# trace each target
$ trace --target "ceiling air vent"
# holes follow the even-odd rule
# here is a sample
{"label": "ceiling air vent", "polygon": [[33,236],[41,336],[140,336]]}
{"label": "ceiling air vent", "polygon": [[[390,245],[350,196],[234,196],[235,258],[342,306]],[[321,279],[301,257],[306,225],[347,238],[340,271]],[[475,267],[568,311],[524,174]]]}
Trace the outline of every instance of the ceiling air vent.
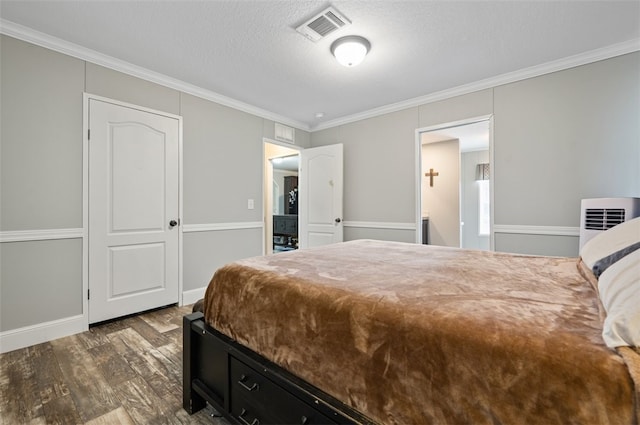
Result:
{"label": "ceiling air vent", "polygon": [[315,42],[319,40],[338,29],[351,24],[349,20],[332,7],[330,7],[307,21],[295,29],[297,31],[309,39]]}
{"label": "ceiling air vent", "polygon": [[615,226],[625,221],[625,208],[592,208],[585,210],[585,229],[592,230],[606,230]]}
{"label": "ceiling air vent", "polygon": [[275,129],[274,127],[275,137],[276,140],[292,144],[296,143],[295,142],[295,129],[291,127],[279,123],[275,123]]}

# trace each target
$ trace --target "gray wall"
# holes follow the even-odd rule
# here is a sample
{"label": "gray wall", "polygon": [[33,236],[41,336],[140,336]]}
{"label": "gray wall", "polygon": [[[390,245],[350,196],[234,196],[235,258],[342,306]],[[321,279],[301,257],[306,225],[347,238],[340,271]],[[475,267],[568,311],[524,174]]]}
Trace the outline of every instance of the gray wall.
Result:
{"label": "gray wall", "polygon": [[64,229],[82,227],[82,92],[84,88],[84,62],[3,36],[0,40],[1,56],[1,151],[0,190],[1,197],[0,230]]}
{"label": "gray wall", "polygon": [[[296,129],[296,144],[304,147],[343,143],[345,158],[345,222],[413,223],[415,219],[415,129],[489,114],[494,114],[495,224],[500,225],[531,226],[578,226],[579,200],[585,197],[614,196],[640,196],[640,52],[416,107],[309,134]],[[274,138],[273,121],[255,116],[4,36],[0,38],[1,63],[0,232],[82,229],[82,91],[181,115],[184,120],[184,224],[188,226],[260,221],[262,208],[262,137]],[[0,243],[0,332],[81,314],[81,238]],[[237,258],[262,253],[262,229],[191,231],[184,234],[184,291],[204,287],[217,266]],[[497,233],[494,238],[497,250],[563,255],[577,254],[577,237]],[[355,226],[345,228],[345,239],[368,238],[415,241],[414,230]],[[246,210],[246,199],[255,199],[255,210]],[[242,155],[242,160],[232,165],[230,155]],[[54,296],[65,301],[52,303]]]}
{"label": "gray wall", "polygon": [[[345,154],[345,222],[367,221],[372,222],[415,221],[415,129],[492,114],[494,118],[494,218],[496,226],[535,226],[543,231],[559,228],[578,228],[580,199],[594,197],[640,196],[640,52],[625,55],[413,108],[312,133],[312,146],[343,142]],[[578,255],[578,236],[508,232],[504,229],[495,233],[495,250],[548,255]],[[377,237],[380,230],[359,228],[357,232],[345,229],[345,237]],[[406,235],[404,230],[386,230],[400,238]]]}
{"label": "gray wall", "polygon": [[[67,239],[9,242],[0,243],[0,332],[6,331],[82,314],[82,148],[83,92],[107,97],[183,116],[183,225],[222,226],[262,222],[262,137],[274,138],[274,122],[172,89],[1,35],[0,40],[1,67],[0,230],[5,235],[20,231],[45,232],[57,229],[75,229],[76,236]],[[231,260],[262,254],[262,228],[249,225],[250,229],[185,231],[183,238],[183,291],[205,288],[215,269]],[[310,133],[296,129],[296,145],[310,147]],[[255,200],[255,209],[247,210],[248,198]]]}
{"label": "gray wall", "polygon": [[[418,108],[413,108],[317,132],[311,133],[311,142],[314,147],[344,142],[344,195],[343,212],[344,220],[374,222],[407,223],[415,220],[415,178],[414,173],[415,151],[415,130],[419,127]],[[345,226],[345,238],[354,233]],[[407,236],[403,234],[400,238],[404,240]]]}

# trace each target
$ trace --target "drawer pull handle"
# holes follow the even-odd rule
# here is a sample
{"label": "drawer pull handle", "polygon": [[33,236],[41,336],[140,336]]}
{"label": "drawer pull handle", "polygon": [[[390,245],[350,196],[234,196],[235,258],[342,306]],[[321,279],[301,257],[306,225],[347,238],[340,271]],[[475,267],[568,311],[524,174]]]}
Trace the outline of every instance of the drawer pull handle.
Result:
{"label": "drawer pull handle", "polygon": [[243,416],[247,413],[246,409],[243,408],[241,412],[238,416],[238,417],[243,424],[248,425],[259,425],[260,423],[258,419],[259,418],[253,418],[255,419],[251,422],[248,422]]}
{"label": "drawer pull handle", "polygon": [[[258,384],[254,382],[251,386],[249,386],[243,382],[247,380],[247,376],[245,375],[241,375],[240,380],[239,378],[238,384],[248,391],[252,391],[260,389]],[[249,424],[252,425],[254,424]]]}

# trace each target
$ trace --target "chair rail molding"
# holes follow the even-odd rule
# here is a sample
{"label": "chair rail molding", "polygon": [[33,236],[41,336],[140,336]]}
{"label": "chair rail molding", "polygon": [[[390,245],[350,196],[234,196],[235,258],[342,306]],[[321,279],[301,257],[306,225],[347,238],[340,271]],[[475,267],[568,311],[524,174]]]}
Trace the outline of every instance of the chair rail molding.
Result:
{"label": "chair rail molding", "polygon": [[69,228],[67,229],[44,229],[28,230],[6,231],[0,231],[0,242],[14,242],[33,241],[50,240],[71,239],[82,238],[84,235],[84,228]]}
{"label": "chair rail molding", "polygon": [[494,233],[524,234],[537,235],[564,236],[573,236],[578,237],[580,233],[579,231],[579,227],[553,226],[543,226],[521,225],[494,225],[493,228]]}

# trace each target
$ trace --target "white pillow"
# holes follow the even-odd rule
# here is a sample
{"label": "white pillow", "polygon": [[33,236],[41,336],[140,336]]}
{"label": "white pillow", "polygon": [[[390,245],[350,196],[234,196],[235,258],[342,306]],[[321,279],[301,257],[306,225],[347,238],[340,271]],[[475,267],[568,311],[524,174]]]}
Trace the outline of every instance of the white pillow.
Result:
{"label": "white pillow", "polygon": [[580,255],[585,264],[592,269],[596,262],[636,243],[640,242],[640,217],[619,224],[608,230],[597,235],[585,243],[580,252]]}
{"label": "white pillow", "polygon": [[620,346],[640,346],[640,250],[636,250],[609,266],[600,276],[598,283],[598,288],[601,301],[607,313],[604,323],[603,332],[603,338],[607,346],[614,348]]}

